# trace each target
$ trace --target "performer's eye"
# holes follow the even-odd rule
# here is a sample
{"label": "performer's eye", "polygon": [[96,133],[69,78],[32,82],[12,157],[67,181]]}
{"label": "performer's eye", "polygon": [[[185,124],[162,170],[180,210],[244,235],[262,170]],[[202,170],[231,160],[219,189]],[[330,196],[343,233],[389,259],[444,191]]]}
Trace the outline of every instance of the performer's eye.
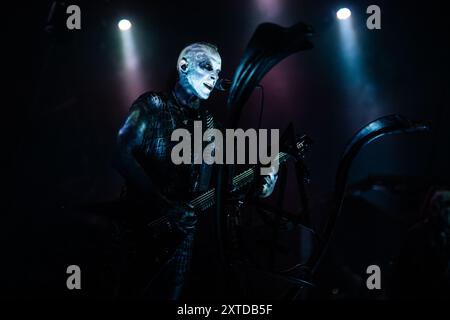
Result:
{"label": "performer's eye", "polygon": [[207,71],[212,71],[213,69],[211,65],[212,64],[206,63],[204,67]]}

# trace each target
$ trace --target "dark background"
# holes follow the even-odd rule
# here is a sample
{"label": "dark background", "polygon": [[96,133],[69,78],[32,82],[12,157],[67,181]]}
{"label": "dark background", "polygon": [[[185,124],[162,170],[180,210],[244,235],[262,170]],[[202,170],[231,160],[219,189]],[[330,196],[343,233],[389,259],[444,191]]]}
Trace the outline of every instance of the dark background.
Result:
{"label": "dark background", "polygon": [[[446,24],[443,8],[427,3],[418,4],[396,1],[305,1],[283,0],[220,1],[68,1],[81,6],[82,30],[65,30],[65,13],[50,33],[46,27],[52,1],[40,1],[9,8],[2,13],[5,19],[3,49],[6,54],[3,69],[2,159],[4,195],[1,227],[2,247],[0,295],[9,297],[65,295],[65,267],[70,264],[80,264],[86,277],[95,284],[98,279],[90,279],[89,271],[96,268],[95,244],[108,239],[88,238],[92,235],[79,225],[76,217],[65,215],[61,208],[70,204],[113,199],[119,195],[122,180],[110,165],[115,136],[133,99],[145,90],[164,90],[174,82],[177,55],[185,45],[199,40],[217,44],[223,59],[223,76],[231,78],[249,38],[259,23],[270,21],[287,27],[301,20],[315,28],[314,49],[291,56],[275,67],[263,80],[265,91],[265,109],[262,127],[283,129],[292,121],[298,132],[305,132],[314,139],[314,147],[308,159],[312,180],[310,188],[315,222],[320,225],[332,192],[336,170],[346,143],[357,129],[380,116],[396,113],[432,124],[432,134],[385,137],[365,148],[355,161],[351,176],[353,183],[372,174],[421,176],[428,180],[450,178],[448,59]],[[336,270],[344,268],[354,275],[365,278],[365,266],[376,263],[387,265],[398,249],[405,231],[417,218],[428,183],[419,184],[419,191],[400,196],[375,191],[367,192],[348,201],[338,225],[332,251],[337,258],[336,267],[330,262],[330,270],[322,278],[324,292],[337,286],[343,278]],[[124,70],[120,34],[116,24],[123,16],[132,21],[141,80],[138,86],[129,86]],[[349,68],[342,52],[345,42],[340,38],[335,12],[341,5],[351,8],[356,39],[355,56],[358,68]],[[208,275],[215,278],[214,263],[207,257],[215,251],[206,235],[197,246],[207,254],[200,254],[194,277],[201,287]],[[366,9],[371,3],[381,6],[382,30],[369,30],[365,27]],[[255,126],[260,97],[255,93],[244,112],[242,127]],[[217,93],[207,103],[220,121],[225,119],[225,94]],[[287,208],[294,210],[296,203],[294,179],[290,175]],[[261,279],[261,286],[270,292],[270,284]],[[211,294],[197,293],[202,297],[221,296],[216,292]]]}

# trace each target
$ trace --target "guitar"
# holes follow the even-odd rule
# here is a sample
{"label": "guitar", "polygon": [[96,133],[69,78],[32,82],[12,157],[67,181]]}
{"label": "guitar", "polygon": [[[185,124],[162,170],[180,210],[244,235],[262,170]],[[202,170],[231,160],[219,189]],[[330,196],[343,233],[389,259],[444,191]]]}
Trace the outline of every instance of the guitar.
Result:
{"label": "guitar", "polygon": [[[167,214],[160,217],[160,218],[153,220],[147,224],[156,245],[156,250],[161,252],[155,252],[156,261],[160,262],[164,261],[170,254],[182,239],[181,235],[177,234]],[[200,214],[215,204],[215,188],[212,188],[193,199],[188,204],[192,211]],[[311,143],[311,139],[308,136],[304,135],[297,139],[296,146],[289,151],[291,152],[279,152],[276,158],[279,164],[282,164],[290,158],[292,153],[296,152],[295,156],[302,158],[304,157]],[[251,183],[255,177],[257,168],[253,167],[233,177],[232,182],[233,191],[238,192],[240,191]]]}

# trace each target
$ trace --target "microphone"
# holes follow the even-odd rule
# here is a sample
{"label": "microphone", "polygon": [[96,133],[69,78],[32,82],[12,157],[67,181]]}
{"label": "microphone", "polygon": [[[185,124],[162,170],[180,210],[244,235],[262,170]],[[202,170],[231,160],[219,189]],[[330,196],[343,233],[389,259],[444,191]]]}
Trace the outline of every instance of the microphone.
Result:
{"label": "microphone", "polygon": [[231,80],[224,78],[222,78],[217,81],[214,88],[220,91],[226,92],[227,91],[230,89],[232,82]]}

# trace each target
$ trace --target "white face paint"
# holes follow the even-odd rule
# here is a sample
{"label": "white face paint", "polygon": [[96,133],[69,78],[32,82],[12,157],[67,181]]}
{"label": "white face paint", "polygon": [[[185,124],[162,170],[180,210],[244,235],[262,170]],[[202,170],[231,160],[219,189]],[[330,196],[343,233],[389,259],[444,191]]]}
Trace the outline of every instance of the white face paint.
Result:
{"label": "white face paint", "polygon": [[217,51],[205,45],[196,45],[195,47],[187,51],[183,58],[188,63],[185,72],[181,73],[180,77],[184,78],[181,82],[185,89],[201,99],[207,99],[215,86],[217,81],[219,78],[219,74],[221,70],[221,58]]}

